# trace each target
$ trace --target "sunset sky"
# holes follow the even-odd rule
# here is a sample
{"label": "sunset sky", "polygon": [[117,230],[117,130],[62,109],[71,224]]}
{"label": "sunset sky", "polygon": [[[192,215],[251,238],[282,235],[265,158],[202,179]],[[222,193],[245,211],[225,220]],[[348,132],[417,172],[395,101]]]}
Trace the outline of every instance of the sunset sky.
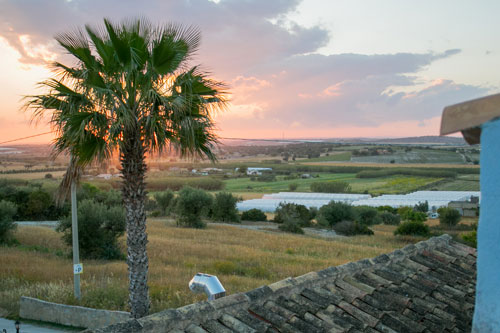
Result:
{"label": "sunset sky", "polygon": [[[49,127],[43,124],[29,125],[29,115],[20,111],[22,96],[37,93],[36,83],[51,76],[45,64],[53,60],[67,60],[53,40],[54,34],[82,27],[85,23],[98,24],[104,16],[116,20],[143,15],[156,23],[173,21],[198,26],[202,32],[202,46],[193,64],[201,63],[215,78],[225,81],[230,87],[232,101],[228,112],[216,116],[219,134],[223,137],[264,138],[402,137],[407,136],[437,135],[443,106],[498,92],[500,85],[500,19],[500,0],[421,0],[417,1],[385,0],[305,0],[301,1],[281,0],[143,0],[0,0],[0,142],[47,131]],[[23,142],[50,142],[50,135]]]}

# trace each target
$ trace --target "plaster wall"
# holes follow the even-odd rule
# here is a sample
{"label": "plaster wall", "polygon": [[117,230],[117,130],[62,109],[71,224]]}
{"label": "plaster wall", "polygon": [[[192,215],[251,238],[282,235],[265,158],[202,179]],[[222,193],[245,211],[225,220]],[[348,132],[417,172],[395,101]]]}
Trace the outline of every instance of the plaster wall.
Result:
{"label": "plaster wall", "polygon": [[478,229],[478,248],[477,271],[476,302],[473,324],[473,332],[487,333],[492,332],[500,332],[500,223],[499,219],[500,211],[500,118],[486,123],[482,126],[481,143],[481,170],[480,185],[482,198],[480,219]]}

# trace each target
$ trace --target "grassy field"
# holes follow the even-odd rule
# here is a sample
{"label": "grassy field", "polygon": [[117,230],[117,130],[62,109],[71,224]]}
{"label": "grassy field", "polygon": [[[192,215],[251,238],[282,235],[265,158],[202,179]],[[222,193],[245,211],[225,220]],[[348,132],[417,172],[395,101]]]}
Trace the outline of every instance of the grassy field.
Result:
{"label": "grassy field", "polygon": [[283,176],[278,176],[277,181],[269,182],[251,181],[250,178],[242,178],[230,179],[225,181],[225,189],[232,192],[243,193],[267,193],[283,191],[289,191],[288,185],[294,183],[298,184],[297,192],[306,192],[310,191],[310,185],[315,182],[330,181],[342,181],[350,183],[353,193],[361,193],[367,191],[373,194],[390,194],[405,193],[416,190],[423,186],[431,184],[440,180],[440,178],[404,176],[395,176],[376,178],[356,178],[356,174],[350,174],[346,173],[338,174],[324,174],[320,173],[318,178],[285,180]]}
{"label": "grassy field", "polygon": [[[280,233],[268,233],[241,229],[231,226],[220,226],[210,225],[204,230],[178,228],[162,220],[148,221],[150,268],[149,284],[152,301],[152,313],[168,308],[180,306],[204,299],[203,295],[193,295],[188,288],[188,283],[194,274],[201,272],[217,275],[229,294],[249,290],[291,276],[296,276],[312,271],[389,252],[416,239],[397,239],[392,234],[394,226],[374,226],[375,236],[360,236],[327,240]],[[15,235],[21,245],[14,247],[2,247],[0,253],[0,308],[6,309],[13,317],[17,316],[19,297],[24,295],[67,304],[77,304],[72,295],[72,262],[68,254],[70,250],[60,241],[60,235],[51,229],[40,227],[19,227]],[[124,261],[111,262],[84,260],[84,272],[82,276],[82,298],[81,305],[99,308],[127,310],[127,269]]]}
{"label": "grassy field", "polygon": [[351,159],[351,152],[336,152],[332,153],[328,153],[330,154],[327,156],[325,155],[317,158],[303,159],[299,159],[296,161],[302,163],[304,162],[308,162],[306,163],[313,162],[323,162],[344,161],[350,161]]}
{"label": "grassy field", "polygon": [[407,152],[403,150],[398,151],[393,154],[386,155],[366,156],[352,157],[352,162],[367,163],[378,163],[385,164],[393,161],[397,164],[416,163],[429,163],[452,164],[465,164],[465,158],[460,154],[453,151],[420,149],[413,149]]}
{"label": "grassy field", "polygon": [[367,167],[386,168],[399,168],[403,167],[410,168],[469,168],[478,169],[481,167],[478,165],[465,165],[445,163],[417,163],[395,164],[386,164],[370,162],[359,163],[351,162],[306,162],[302,164],[308,165],[329,166],[337,166],[356,167],[363,166]]}

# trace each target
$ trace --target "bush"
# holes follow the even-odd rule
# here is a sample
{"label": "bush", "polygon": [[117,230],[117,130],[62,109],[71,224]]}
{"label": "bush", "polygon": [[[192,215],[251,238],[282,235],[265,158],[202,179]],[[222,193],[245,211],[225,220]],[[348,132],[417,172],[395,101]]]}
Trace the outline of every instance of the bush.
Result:
{"label": "bush", "polygon": [[264,212],[258,209],[254,208],[247,211],[244,211],[241,216],[241,219],[247,221],[266,221],[267,219],[267,217]]}
{"label": "bush", "polygon": [[312,192],[331,193],[347,193],[351,192],[351,187],[348,182],[336,181],[333,181],[329,182],[317,182],[313,183],[310,185],[310,189]]}
{"label": "bush", "polygon": [[398,212],[399,211],[395,208],[385,205],[387,206],[380,206],[376,208],[379,212],[388,212],[393,214],[397,214]]}
{"label": "bush", "polygon": [[159,207],[163,215],[169,215],[172,208],[173,208],[172,205],[174,201],[174,192],[170,190],[165,190],[167,191],[158,192],[154,194],[154,198]]}
{"label": "bush", "polygon": [[[462,238],[466,244],[472,247],[477,248],[477,230],[474,230],[470,232],[462,235]],[[476,227],[477,229],[477,224]]]}
{"label": "bush", "polygon": [[239,199],[228,192],[220,192],[215,195],[212,210],[212,218],[215,220],[227,222],[239,222],[239,216],[237,211],[236,204],[239,200]]}
{"label": "bush", "polygon": [[284,223],[279,225],[278,228],[283,231],[288,232],[300,234],[304,234],[304,232],[300,225],[300,220],[295,218],[292,216],[289,217],[288,216]]}
{"label": "bush", "polygon": [[178,225],[197,228],[203,228],[207,225],[200,219],[202,215],[207,213],[212,205],[212,196],[202,190],[186,186],[180,190],[176,201],[176,208],[175,210],[178,216],[177,221]]}
{"label": "bush", "polygon": [[386,211],[380,213],[380,217],[382,221],[383,224],[390,225],[399,225],[401,220],[400,216],[396,214],[391,213]]}
{"label": "bush", "polygon": [[451,208],[446,207],[442,207],[437,210],[437,211],[439,215],[440,224],[442,225],[449,226],[453,226],[457,225],[460,221],[461,220],[461,216],[458,210]]}
{"label": "bush", "polygon": [[[78,225],[79,247],[82,258],[93,259],[119,259],[123,258],[118,245],[118,238],[124,234],[126,228],[125,215],[123,208],[118,206],[108,207],[105,204],[96,202],[92,200],[87,199],[79,202],[77,211],[78,217]],[[56,230],[64,233],[62,238],[67,245],[72,246],[72,227],[71,214],[60,221]]]}
{"label": "bush", "polygon": [[354,208],[356,215],[356,221],[363,225],[368,226],[378,224],[380,224],[382,221],[376,208],[365,206],[360,206]]}
{"label": "bush", "polygon": [[406,221],[419,222],[423,222],[427,220],[427,214],[422,212],[418,212],[416,211],[411,207],[402,207],[398,208],[398,213],[400,216],[402,220]]}
{"label": "bush", "polygon": [[44,178],[47,179],[53,179],[53,175],[50,173],[46,173],[48,174],[45,174]]}
{"label": "bush", "polygon": [[344,221],[355,221],[356,217],[355,211],[351,205],[344,203],[331,201],[329,204],[322,206],[319,210],[317,218],[318,224],[319,222],[321,225],[333,227],[336,223]]}
{"label": "bush", "polygon": [[357,222],[351,221],[344,221],[337,223],[333,226],[333,230],[339,234],[347,236],[358,235],[372,235],[374,234],[372,230],[367,227],[367,226]]}
{"label": "bush", "polygon": [[297,191],[298,185],[297,183],[290,183],[288,187],[289,189],[289,191],[294,192],[296,189]]}
{"label": "bush", "polygon": [[53,200],[49,194],[41,190],[35,190],[29,194],[28,201],[26,205],[26,209],[25,213],[27,217],[28,217],[32,220],[42,220],[49,216],[50,216],[50,208],[53,207]]}
{"label": "bush", "polygon": [[424,236],[429,236],[430,232],[429,227],[423,223],[421,222],[412,221],[408,221],[400,224],[396,230],[394,232],[395,235],[402,235],[419,236],[426,237]]}
{"label": "bush", "polygon": [[274,222],[279,223],[285,223],[289,220],[293,220],[295,222],[301,227],[305,227],[310,225],[310,213],[308,209],[303,205],[296,204],[290,203],[285,204],[281,203],[278,207],[275,212]]}
{"label": "bush", "polygon": [[15,230],[16,226],[13,219],[17,212],[17,207],[14,203],[5,200],[1,200],[0,203],[0,244],[5,243],[9,240],[12,231]]}

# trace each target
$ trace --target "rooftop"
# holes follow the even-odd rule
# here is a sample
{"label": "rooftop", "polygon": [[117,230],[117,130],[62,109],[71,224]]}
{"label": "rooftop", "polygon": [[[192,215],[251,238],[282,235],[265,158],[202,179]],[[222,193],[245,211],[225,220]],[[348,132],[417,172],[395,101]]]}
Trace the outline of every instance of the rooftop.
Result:
{"label": "rooftop", "polygon": [[85,331],[98,333],[111,332],[302,332],[470,332],[475,298],[476,266],[476,250],[451,240],[451,236],[443,235],[370,259],[366,259],[284,280],[243,293],[234,294],[212,301],[206,301],[160,312],[137,320],[133,319],[101,329]]}

